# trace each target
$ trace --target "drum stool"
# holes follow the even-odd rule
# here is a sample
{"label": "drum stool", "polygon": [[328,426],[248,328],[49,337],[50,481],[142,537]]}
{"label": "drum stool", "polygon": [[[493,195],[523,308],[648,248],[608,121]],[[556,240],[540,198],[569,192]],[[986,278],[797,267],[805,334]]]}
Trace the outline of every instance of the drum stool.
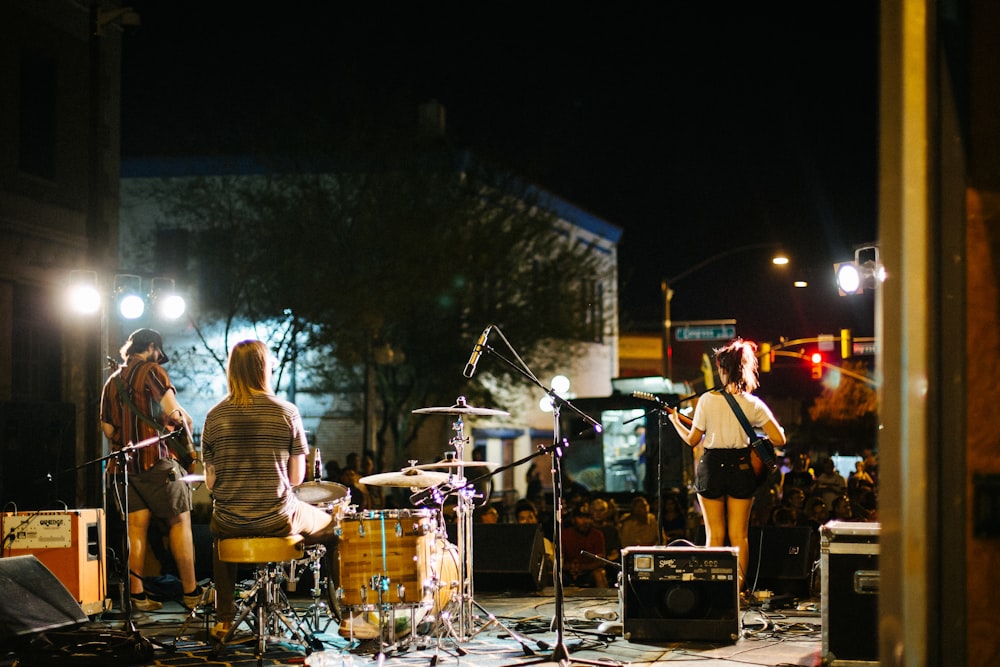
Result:
{"label": "drum stool", "polygon": [[255,633],[256,655],[260,664],[269,637],[280,638],[286,628],[308,655],[316,639],[308,640],[298,616],[290,604],[282,588],[285,578],[283,563],[302,558],[306,549],[301,534],[284,537],[244,537],[220,539],[217,545],[220,560],[227,563],[234,563],[255,566],[252,586],[241,598],[236,607],[234,622],[226,635],[220,642],[217,654],[221,653],[239,625],[245,620]]}

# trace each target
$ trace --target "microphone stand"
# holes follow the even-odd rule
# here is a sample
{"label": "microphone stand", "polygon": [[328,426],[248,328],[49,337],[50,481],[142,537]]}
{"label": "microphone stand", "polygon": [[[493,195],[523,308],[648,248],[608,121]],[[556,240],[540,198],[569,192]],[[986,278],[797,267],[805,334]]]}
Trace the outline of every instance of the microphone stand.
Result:
{"label": "microphone stand", "polygon": [[704,394],[720,388],[713,386],[685,397],[678,398],[673,403],[665,402],[653,393],[637,391],[632,393],[632,397],[654,402],[657,406],[647,413],[654,411],[658,412],[658,419],[657,423],[659,444],[658,443],[657,480],[657,510],[656,514],[657,532],[656,546],[661,546],[663,538],[662,515],[663,509],[662,464],[664,441],[663,436],[665,424],[669,410],[677,410],[680,404],[691,400]]}
{"label": "microphone stand", "polygon": [[[554,390],[543,385],[518,356],[519,366],[496,352],[490,345],[482,344],[482,351],[497,357],[513,370],[528,379],[550,396],[553,407],[553,441],[550,454],[553,483],[553,516],[554,525],[553,536],[554,558],[553,572],[555,595],[553,624],[556,632],[556,641],[550,656],[522,663],[518,663],[518,667],[554,662],[563,667],[570,667],[570,653],[565,642],[564,613],[564,594],[562,576],[563,555],[561,542],[562,532],[562,477],[560,464],[563,450],[569,443],[561,437],[560,412],[562,407],[567,407],[583,419],[597,432],[603,431],[601,424],[558,395]],[[619,663],[573,659],[573,663],[604,667]],[[508,348],[517,356],[516,352],[498,327],[494,327]]]}
{"label": "microphone stand", "polygon": [[119,571],[122,620],[123,630],[138,637],[140,634],[133,620],[133,612],[131,600],[130,583],[131,572],[129,563],[130,555],[128,492],[129,479],[128,466],[132,453],[150,446],[157,445],[169,438],[178,436],[183,431],[176,431],[149,438],[136,443],[131,443],[107,455],[83,464],[88,465],[102,462],[115,458],[119,458],[119,467],[122,473],[122,487],[120,503],[120,509],[123,516],[123,546],[122,553],[124,564],[124,572]]}

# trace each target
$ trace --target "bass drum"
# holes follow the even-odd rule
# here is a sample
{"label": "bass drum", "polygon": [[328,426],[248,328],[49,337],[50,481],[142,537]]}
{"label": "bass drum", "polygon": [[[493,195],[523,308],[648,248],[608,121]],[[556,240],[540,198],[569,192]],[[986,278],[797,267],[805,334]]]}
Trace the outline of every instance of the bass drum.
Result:
{"label": "bass drum", "polygon": [[377,610],[381,605],[397,608],[422,608],[439,613],[460,590],[457,549],[439,534],[436,512],[422,510],[369,510],[345,517],[341,525],[341,538],[339,544],[337,600],[340,606],[353,612]]}

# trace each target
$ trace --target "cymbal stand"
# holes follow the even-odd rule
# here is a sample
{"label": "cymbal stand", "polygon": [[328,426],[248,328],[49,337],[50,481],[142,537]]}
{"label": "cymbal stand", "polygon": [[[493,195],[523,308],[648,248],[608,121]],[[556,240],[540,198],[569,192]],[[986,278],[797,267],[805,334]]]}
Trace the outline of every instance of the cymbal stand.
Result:
{"label": "cymbal stand", "polygon": [[[474,600],[473,567],[473,518],[476,493],[475,483],[487,479],[501,470],[505,470],[520,462],[502,467],[471,480],[466,479],[461,463],[464,459],[464,448],[470,439],[464,435],[464,423],[460,413],[451,428],[457,433],[449,442],[455,449],[458,473],[450,474],[448,481],[438,486],[419,490],[411,496],[411,502],[416,506],[430,501],[442,507],[447,497],[454,494],[457,498],[456,509],[457,545],[459,549],[459,579],[458,604],[459,610],[456,628],[447,610],[442,611],[438,619],[438,627],[443,627],[446,634],[452,636],[458,642],[467,641],[494,625],[500,626],[506,633],[519,642],[527,655],[535,655],[528,646],[527,640],[501,622]],[[487,622],[475,630],[476,608],[487,616]],[[438,644],[439,651],[442,637],[439,631]],[[459,655],[465,655],[464,651],[458,646]],[[459,397],[459,404],[464,404],[464,397]]]}
{"label": "cymbal stand", "polygon": [[[561,437],[560,411],[562,407],[568,407],[587,422],[597,432],[603,430],[601,424],[581,411],[550,388],[545,387],[518,356],[519,366],[497,353],[491,346],[483,344],[482,351],[494,355],[515,371],[528,379],[544,391],[550,398],[553,409],[553,444],[550,455],[552,468],[554,528],[553,535],[554,557],[553,573],[555,596],[553,624],[557,636],[551,655],[517,665],[517,667],[546,663],[558,663],[562,667],[569,667],[571,659],[564,637],[564,592],[562,578],[563,553],[561,544],[562,528],[562,483],[561,468],[562,448],[569,443]],[[604,667],[619,663],[573,659],[573,663]],[[493,327],[516,357],[518,355],[498,327]]]}

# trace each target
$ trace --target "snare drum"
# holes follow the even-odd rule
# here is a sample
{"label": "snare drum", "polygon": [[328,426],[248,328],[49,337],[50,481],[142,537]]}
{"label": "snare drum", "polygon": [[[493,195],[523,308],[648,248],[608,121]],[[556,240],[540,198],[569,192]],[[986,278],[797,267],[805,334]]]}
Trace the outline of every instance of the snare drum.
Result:
{"label": "snare drum", "polygon": [[351,499],[349,487],[336,483],[325,481],[313,481],[304,483],[292,489],[294,494],[302,501],[325,510],[328,513],[339,519],[345,514],[350,504]]}
{"label": "snare drum", "polygon": [[[436,599],[450,597],[451,579],[459,578],[454,567],[442,573],[442,562],[455,563],[441,555],[447,543],[438,536],[436,514],[430,510],[403,510],[368,510],[343,518],[339,545],[338,600],[342,606],[366,610],[374,609],[380,604],[394,606],[442,605]],[[443,577],[449,579],[447,594],[440,582]],[[432,595],[435,599],[432,604],[429,600]]]}

